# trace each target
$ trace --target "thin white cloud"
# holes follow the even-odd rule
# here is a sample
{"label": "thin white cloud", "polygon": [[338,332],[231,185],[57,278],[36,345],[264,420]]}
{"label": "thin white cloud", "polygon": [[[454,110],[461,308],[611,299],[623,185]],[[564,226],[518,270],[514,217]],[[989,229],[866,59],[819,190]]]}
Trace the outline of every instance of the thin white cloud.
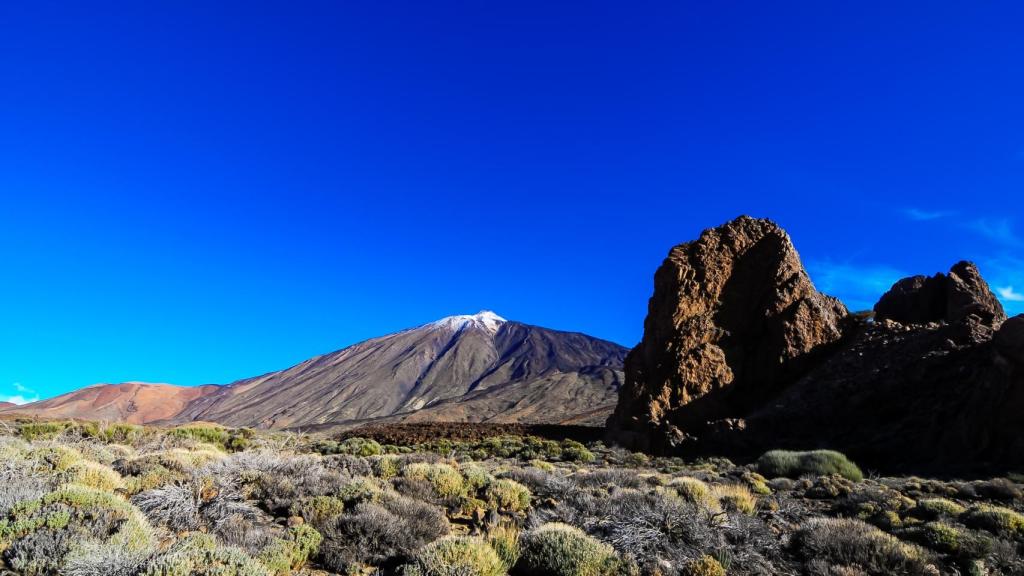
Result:
{"label": "thin white cloud", "polygon": [[807,262],[808,272],[816,286],[820,291],[837,297],[845,303],[853,311],[871,309],[877,301],[896,281],[909,275],[897,269],[883,265],[862,265],[826,260]]}
{"label": "thin white cloud", "polygon": [[1024,313],[1024,294],[1013,287],[1024,286],[1024,260],[1011,253],[1003,252],[996,252],[978,260],[982,274],[990,284],[1001,301],[1006,312],[1011,315]]}
{"label": "thin white cloud", "polygon": [[1000,297],[1004,300],[1011,302],[1024,302],[1024,294],[1015,291],[1013,286],[1007,286],[1003,287],[997,287],[996,290]]}
{"label": "thin white cloud", "polygon": [[8,402],[19,405],[26,404],[38,401],[40,399],[38,394],[33,390],[24,385],[19,382],[13,382],[12,387],[19,393],[10,395],[0,394],[0,402]]}
{"label": "thin white cloud", "polygon": [[947,211],[932,211],[915,208],[908,208],[903,211],[904,215],[910,219],[916,221],[929,221],[944,218],[953,215],[953,212]]}
{"label": "thin white cloud", "polygon": [[39,400],[39,396],[28,398],[22,395],[0,395],[0,402],[8,402],[13,404],[20,405],[31,403]]}
{"label": "thin white cloud", "polygon": [[1017,247],[1021,246],[1024,242],[1018,237],[1013,227],[1013,223],[1010,219],[1004,218],[979,218],[966,223],[968,228],[978,234],[994,242],[1008,246]]}

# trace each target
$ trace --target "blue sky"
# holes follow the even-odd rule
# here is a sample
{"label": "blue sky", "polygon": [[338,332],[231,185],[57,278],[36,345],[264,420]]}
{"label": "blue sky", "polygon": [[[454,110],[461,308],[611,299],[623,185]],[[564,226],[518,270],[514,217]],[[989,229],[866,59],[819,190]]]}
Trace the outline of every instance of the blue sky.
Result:
{"label": "blue sky", "polygon": [[27,400],[98,382],[141,380],[184,384],[221,383],[277,369],[360,340],[452,314],[492,309],[505,317],[633,344],[639,339],[654,271],[671,246],[742,213],[774,218],[790,231],[817,285],[857,309],[867,308],[899,276],[947,270],[957,259],[975,259],[1010,311],[1024,313],[1024,95],[1020,3],[746,2],[44,2],[0,4],[0,397]]}

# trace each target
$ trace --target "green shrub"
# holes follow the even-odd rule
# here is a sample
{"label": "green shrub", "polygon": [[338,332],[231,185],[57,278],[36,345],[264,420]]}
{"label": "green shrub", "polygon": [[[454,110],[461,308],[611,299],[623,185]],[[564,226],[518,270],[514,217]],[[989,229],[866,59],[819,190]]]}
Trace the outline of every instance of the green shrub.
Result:
{"label": "green shrub", "polygon": [[963,523],[970,527],[982,529],[995,534],[1006,536],[1011,538],[1024,536],[1024,515],[1008,508],[990,505],[981,505],[968,510],[959,518]]}
{"label": "green shrub", "polygon": [[[529,462],[530,466],[537,468],[546,472],[554,472],[556,468],[554,465],[544,460],[534,459]],[[560,455],[560,449],[559,452]]]}
{"label": "green shrub", "polygon": [[480,538],[465,536],[446,536],[424,547],[416,556],[415,563],[423,576],[503,576],[506,572],[505,565],[493,548]]}
{"label": "green shrub", "polygon": [[735,484],[718,484],[711,487],[711,492],[723,508],[727,510],[741,512],[745,514],[753,514],[755,510],[757,501],[755,496],[745,485]]}
{"label": "green shrub", "polygon": [[668,484],[668,488],[672,489],[681,497],[685,500],[709,510],[717,510],[719,506],[718,501],[712,493],[711,488],[704,482],[699,479],[691,477],[681,477],[672,479]]}
{"label": "green shrub", "polygon": [[495,551],[501,560],[506,571],[511,570],[516,564],[520,556],[520,551],[519,532],[515,527],[504,525],[500,525],[490,531],[487,535],[487,542]]}
{"label": "green shrub", "polygon": [[384,453],[383,447],[375,440],[358,437],[352,437],[339,442],[328,440],[322,441],[316,445],[316,449],[322,454],[345,454],[364,457],[380,455]]}
{"label": "green shrub", "polygon": [[446,498],[451,498],[459,496],[464,492],[465,484],[461,473],[451,465],[440,463],[433,464],[425,463],[414,463],[406,465],[401,474],[408,479],[428,481],[439,496]]}
{"label": "green shrub", "polygon": [[474,492],[485,487],[490,483],[492,479],[490,475],[482,466],[471,463],[467,463],[461,466],[461,470],[464,476],[466,485],[469,490]]}
{"label": "green shrub", "polygon": [[68,423],[64,422],[32,422],[21,424],[18,431],[21,436],[28,441],[33,441],[39,439],[52,439],[62,432],[68,427]]}
{"label": "green shrub", "polygon": [[178,541],[171,549],[152,560],[141,576],[270,576],[273,574],[264,565],[238,549],[218,546],[213,537],[205,534],[193,533]]}
{"label": "green shrub", "polygon": [[965,512],[967,508],[950,500],[942,498],[928,498],[919,500],[916,505],[910,512],[912,516],[929,520],[933,520],[942,517],[956,517]]}
{"label": "green shrub", "polygon": [[64,446],[50,446],[33,448],[25,455],[25,459],[29,461],[35,472],[45,474],[65,473],[82,460],[82,456],[77,450]]}
{"label": "green shrub", "polygon": [[595,457],[593,453],[589,450],[581,443],[571,440],[566,440],[562,442],[561,456],[563,460],[571,462],[588,463],[594,461]]}
{"label": "green shrub", "polygon": [[550,523],[525,533],[521,540],[521,555],[515,570],[537,576],[609,576],[615,574],[622,564],[611,547],[587,535],[580,529],[562,523]]}
{"label": "green shrub", "polygon": [[256,559],[274,574],[281,575],[286,575],[302,567],[311,556],[315,555],[323,538],[317,530],[307,525],[297,525],[289,528],[286,537],[282,539],[277,539],[259,553]]}
{"label": "green shrub", "polygon": [[497,509],[502,511],[515,512],[524,511],[529,507],[531,499],[531,494],[528,488],[513,480],[502,478],[494,481],[487,488],[485,493],[488,503]]}
{"label": "green shrub", "polygon": [[399,458],[393,455],[384,455],[373,458],[372,462],[373,472],[380,479],[387,480],[397,476],[400,471],[400,462]]}
{"label": "green shrub", "polygon": [[794,478],[804,475],[822,475],[837,474],[855,482],[863,480],[863,473],[856,465],[839,452],[827,450],[818,450],[801,452],[780,450],[774,450],[766,453],[759,458],[756,463],[760,473],[769,477],[777,477],[782,476]]}
{"label": "green shrub", "polygon": [[323,526],[329,521],[342,513],[345,508],[345,503],[341,498],[333,496],[315,496],[311,497],[304,497],[292,505],[289,511],[291,515],[300,517],[315,526]]}
{"label": "green shrub", "polygon": [[337,493],[337,498],[341,499],[347,507],[352,507],[363,502],[379,500],[383,493],[381,487],[369,478],[356,478],[341,487]]}
{"label": "green shrub", "polygon": [[123,486],[122,476],[109,467],[87,460],[83,460],[72,465],[66,472],[66,481],[110,492]]}
{"label": "green shrub", "polygon": [[960,547],[961,533],[959,529],[943,522],[928,522],[922,525],[911,528],[905,532],[908,538],[935,550],[949,554],[957,552]]}
{"label": "green shrub", "polygon": [[101,428],[99,438],[108,443],[130,444],[137,440],[144,435],[144,429],[140,426],[124,423],[114,423]]}
{"label": "green shrub", "polygon": [[726,572],[718,560],[711,556],[706,554],[686,564],[682,572],[683,576],[726,576]]}

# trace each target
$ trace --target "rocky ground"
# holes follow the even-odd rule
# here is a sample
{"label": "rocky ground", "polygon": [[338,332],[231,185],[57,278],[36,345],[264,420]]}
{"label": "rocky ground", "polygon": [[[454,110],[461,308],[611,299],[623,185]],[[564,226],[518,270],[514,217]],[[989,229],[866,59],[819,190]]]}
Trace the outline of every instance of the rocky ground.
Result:
{"label": "rocky ground", "polygon": [[835,452],[773,452],[743,466],[718,458],[688,461],[646,455],[565,438],[513,435],[497,426],[434,439],[390,430],[388,439],[414,444],[387,444],[356,436],[328,438],[281,432],[253,432],[206,425],[163,429],[83,423],[7,421],[0,428],[0,559],[3,573],[25,575],[177,575],[364,574],[434,576],[548,575],[553,576],[808,574],[815,575],[962,574],[1024,574],[1024,496],[1020,476],[963,480],[873,476]]}

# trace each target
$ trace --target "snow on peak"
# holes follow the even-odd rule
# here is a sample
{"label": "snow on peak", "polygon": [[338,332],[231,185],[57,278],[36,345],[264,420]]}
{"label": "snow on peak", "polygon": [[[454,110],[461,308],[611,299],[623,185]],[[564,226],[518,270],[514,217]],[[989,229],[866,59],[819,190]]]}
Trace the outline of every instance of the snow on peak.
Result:
{"label": "snow on peak", "polygon": [[458,315],[446,317],[432,323],[430,325],[436,327],[457,330],[469,327],[478,327],[493,333],[507,320],[488,310],[485,310],[473,315]]}

